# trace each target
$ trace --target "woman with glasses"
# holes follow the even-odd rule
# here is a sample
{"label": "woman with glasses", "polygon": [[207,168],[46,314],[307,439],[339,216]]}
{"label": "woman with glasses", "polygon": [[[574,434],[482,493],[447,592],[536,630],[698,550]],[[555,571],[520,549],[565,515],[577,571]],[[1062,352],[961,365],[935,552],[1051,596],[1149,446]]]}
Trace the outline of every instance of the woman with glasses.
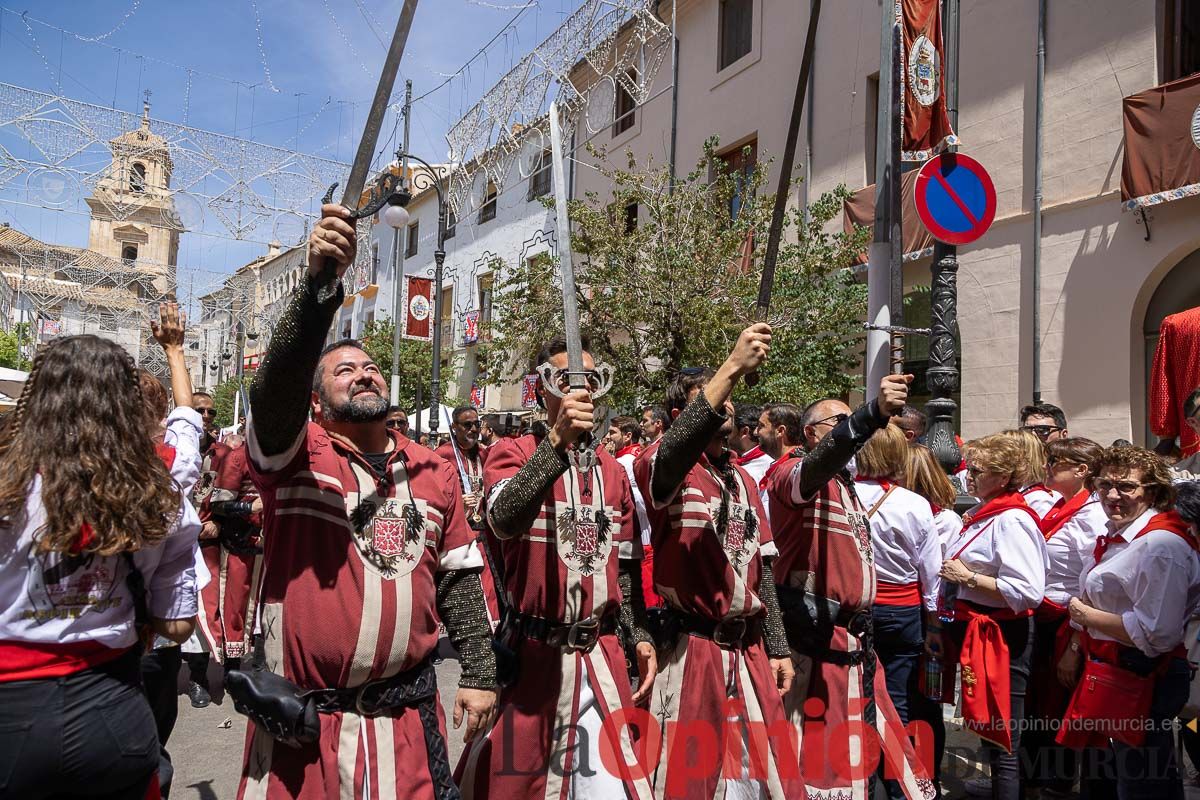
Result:
{"label": "woman with glasses", "polygon": [[[963,530],[949,541],[941,571],[943,586],[939,618],[944,621],[943,642],[951,660],[942,673],[951,676],[954,659],[961,663],[963,725],[983,738],[991,769],[991,796],[996,800],[1019,800],[1021,793],[1018,751],[1026,690],[1031,668],[1033,628],[1032,615],[1044,596],[1047,561],[1045,541],[1038,527],[1039,518],[1019,492],[1029,471],[1025,450],[1014,437],[997,434],[968,442],[965,448],[968,491],[982,502],[968,512]],[[943,701],[952,702],[952,681],[945,681]]]}
{"label": "woman with glasses", "polygon": [[1097,759],[1085,756],[1085,797],[1095,780],[1111,786],[1114,776],[1119,798],[1183,798],[1183,790],[1171,723],[1188,698],[1191,671],[1183,642],[1186,623],[1200,605],[1200,550],[1193,529],[1172,509],[1176,494],[1167,466],[1155,453],[1135,446],[1106,449],[1098,460],[1092,485],[1108,518],[1107,533],[1100,538],[1079,582],[1078,596],[1069,599],[1069,615],[1076,632],[1059,671],[1074,677],[1082,672],[1057,741],[1070,746],[1114,751]]}
{"label": "woman with glasses", "polygon": [[1091,562],[1096,540],[1106,529],[1107,517],[1089,485],[1096,466],[1104,451],[1098,443],[1082,438],[1053,440],[1047,444],[1048,463],[1047,487],[1062,496],[1040,523],[1049,559],[1045,597],[1036,610],[1033,661],[1034,680],[1029,695],[1030,717],[1041,722],[1031,726],[1022,743],[1030,769],[1026,776],[1031,783],[1042,787],[1044,794],[1062,796],[1070,791],[1074,781],[1075,761],[1073,751],[1063,749],[1054,744],[1055,723],[1062,718],[1074,683],[1074,674],[1059,676],[1058,666],[1069,645],[1071,635],[1067,607],[1070,597],[1077,592],[1079,578],[1086,564]]}
{"label": "woman with glasses", "polygon": [[1005,430],[1000,434],[1011,438],[1024,450],[1025,470],[1020,491],[1026,503],[1039,517],[1043,517],[1061,499],[1061,495],[1046,485],[1047,475],[1047,462],[1046,447],[1038,436],[1026,429]]}

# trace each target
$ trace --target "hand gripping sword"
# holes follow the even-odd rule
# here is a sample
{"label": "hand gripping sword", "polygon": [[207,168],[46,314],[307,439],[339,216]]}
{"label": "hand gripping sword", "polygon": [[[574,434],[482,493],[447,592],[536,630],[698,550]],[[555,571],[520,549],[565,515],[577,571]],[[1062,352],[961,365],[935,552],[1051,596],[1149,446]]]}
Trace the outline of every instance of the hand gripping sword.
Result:
{"label": "hand gripping sword", "polygon": [[[770,304],[791,176],[791,169],[795,161],[800,125],[804,110],[805,99],[815,51],[815,41],[821,10],[821,0],[812,0],[804,52],[793,105],[769,231],[756,307],[756,320],[765,322],[769,312]],[[757,371],[745,376],[746,385],[753,387],[758,381]]]}
{"label": "hand gripping sword", "polygon": [[[606,364],[597,364],[595,372],[585,370],[583,364],[581,335],[571,248],[564,156],[559,106],[557,101],[551,103],[549,114],[551,138],[553,186],[555,199],[557,244],[561,275],[564,311],[564,336],[567,348],[567,383],[571,391],[588,390],[594,400],[606,393],[611,386],[613,370]],[[598,464],[596,448],[607,430],[607,419],[600,429],[579,440],[567,456],[579,471],[588,471]],[[545,388],[558,396],[565,396],[552,367],[547,363],[537,368]]]}
{"label": "hand gripping sword", "polygon": [[[419,0],[405,0],[384,64],[340,204],[350,211],[351,225],[356,220],[373,215],[383,206],[389,196],[398,188],[404,176],[395,174],[390,170],[373,186],[366,202],[362,203],[362,195],[375,153],[375,149]],[[318,300],[323,301],[331,297],[336,290],[336,268],[332,259],[327,259],[322,272]],[[324,204],[330,203],[338,184],[334,183],[328,190],[323,199]]]}

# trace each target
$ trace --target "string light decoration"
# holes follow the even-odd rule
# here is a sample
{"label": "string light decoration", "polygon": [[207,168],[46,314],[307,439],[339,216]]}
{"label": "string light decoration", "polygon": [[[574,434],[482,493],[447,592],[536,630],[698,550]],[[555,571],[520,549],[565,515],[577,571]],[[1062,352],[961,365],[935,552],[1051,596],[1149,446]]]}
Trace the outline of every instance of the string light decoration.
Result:
{"label": "string light decoration", "polygon": [[483,193],[474,191],[480,171],[502,192],[518,154],[531,137],[548,142],[549,132],[546,112],[552,84],[558,84],[557,96],[568,131],[581,121],[592,135],[610,124],[618,87],[629,94],[636,106],[644,103],[651,94],[653,82],[669,50],[671,30],[653,14],[653,0],[586,0],[560,26],[489,89],[446,133],[451,159],[457,166],[449,181],[448,201],[458,218],[466,217],[483,199]]}
{"label": "string light decoration", "polygon": [[279,93],[280,91],[274,84],[268,63],[264,43],[261,18],[257,4],[254,0],[249,0],[255,19],[255,30],[258,50],[267,86],[273,93]]}

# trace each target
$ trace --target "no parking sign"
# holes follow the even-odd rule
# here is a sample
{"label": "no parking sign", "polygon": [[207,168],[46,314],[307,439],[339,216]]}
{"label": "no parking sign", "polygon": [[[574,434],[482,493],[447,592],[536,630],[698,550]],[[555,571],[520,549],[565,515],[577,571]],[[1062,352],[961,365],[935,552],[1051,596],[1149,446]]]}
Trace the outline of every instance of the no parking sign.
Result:
{"label": "no parking sign", "polygon": [[956,153],[946,153],[929,160],[920,168],[915,185],[914,200],[919,218],[934,237],[947,244],[964,245],[979,239],[988,229],[994,220],[996,209],[996,195],[993,182],[981,164],[969,156]]}

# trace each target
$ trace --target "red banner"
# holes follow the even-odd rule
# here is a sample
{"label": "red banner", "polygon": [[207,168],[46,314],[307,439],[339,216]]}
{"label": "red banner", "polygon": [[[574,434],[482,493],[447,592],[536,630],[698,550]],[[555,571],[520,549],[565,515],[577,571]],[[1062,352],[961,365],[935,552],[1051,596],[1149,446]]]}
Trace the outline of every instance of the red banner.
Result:
{"label": "red banner", "polygon": [[945,94],[943,35],[939,0],[897,0],[896,6],[903,32],[901,74],[903,90],[901,98],[903,108],[902,161],[925,161],[958,142],[948,119]]}
{"label": "red banner", "polygon": [[530,374],[523,377],[521,387],[521,405],[525,408],[533,408],[537,407],[537,399],[536,390],[538,379],[537,374]]}
{"label": "red banner", "polygon": [[412,276],[406,276],[406,285],[404,309],[404,338],[429,340],[432,336],[433,312],[433,287],[431,279]]}

